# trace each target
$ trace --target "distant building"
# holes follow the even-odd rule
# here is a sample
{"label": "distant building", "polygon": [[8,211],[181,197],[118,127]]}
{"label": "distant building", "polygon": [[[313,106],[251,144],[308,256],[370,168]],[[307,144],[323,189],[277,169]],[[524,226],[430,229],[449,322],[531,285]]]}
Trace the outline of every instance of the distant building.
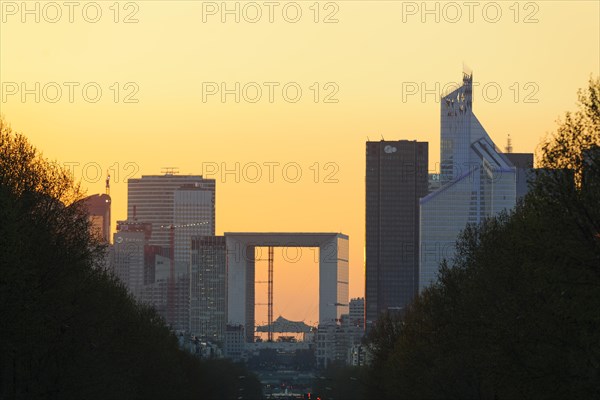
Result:
{"label": "distant building", "polygon": [[[360,327],[348,325],[344,323],[340,324],[328,323],[330,324],[320,324],[317,329],[316,336],[316,350],[315,354],[318,368],[325,368],[332,363],[340,363],[349,364],[353,347],[360,344],[365,331]],[[341,320],[347,320],[347,314]]]}
{"label": "distant building", "polygon": [[83,199],[88,211],[92,230],[94,234],[101,238],[102,241],[106,243],[110,243],[111,225],[111,197],[106,194],[97,194],[95,195],[89,196]]}
{"label": "distant building", "polygon": [[[440,157],[441,163],[440,188],[423,197],[420,201],[420,258],[419,285],[420,291],[436,280],[440,262],[444,259],[451,259],[454,255],[455,244],[459,234],[469,223],[478,224],[486,218],[514,207],[517,195],[516,170],[512,161],[497,148],[473,112],[472,84],[473,80],[471,71],[464,71],[462,86],[442,96],[440,107],[441,117],[441,136]],[[522,159],[516,154],[513,159]]]}
{"label": "distant building", "polygon": [[530,188],[530,181],[535,178],[534,171],[534,161],[532,153],[505,153],[506,156],[516,168],[516,199],[522,199],[528,192]]}
{"label": "distant building", "polygon": [[204,180],[209,182],[189,184],[184,185],[175,190],[174,195],[174,208],[173,212],[175,255],[175,262],[189,265],[192,237],[197,236],[214,236],[215,232],[215,189],[213,180]]}
{"label": "distant building", "polygon": [[349,325],[355,326],[359,327],[364,328],[364,323],[365,307],[364,298],[352,298],[349,303]]}
{"label": "distant building", "polygon": [[156,253],[154,256],[155,264],[155,281],[143,286],[139,300],[154,307],[156,310],[174,330],[189,331],[189,287],[190,283],[188,269],[185,265],[179,264],[174,265],[173,299],[172,317],[169,319],[169,293],[170,271],[170,257],[165,257]]}
{"label": "distant building", "polygon": [[225,333],[227,305],[227,294],[226,290],[227,278],[227,265],[226,242],[224,236],[203,236],[191,238],[191,249],[192,253],[191,262],[190,287],[190,332],[204,340],[223,342]]}
{"label": "distant building", "polygon": [[[164,175],[145,175],[140,178],[132,178],[128,180],[128,220],[152,223],[152,235],[149,241],[149,245],[157,245],[167,249],[171,244],[169,226],[175,224],[196,224],[208,222],[202,226],[198,225],[186,229],[188,235],[214,235],[215,229],[215,179],[205,179],[199,175],[182,175],[166,174]],[[198,191],[207,191],[209,195],[199,194],[194,194]],[[177,227],[175,228],[176,240],[178,237]]]}
{"label": "distant building", "polygon": [[112,268],[115,275],[125,284],[132,294],[139,296],[145,283],[146,268],[145,267],[145,247],[150,235],[151,224],[138,223],[126,221],[118,221],[117,226],[117,231],[114,235]]}
{"label": "distant building", "polygon": [[438,173],[431,173],[429,174],[428,175],[428,193],[438,190],[441,186],[440,174]]}
{"label": "distant building", "polygon": [[326,323],[339,321],[341,314],[348,314],[349,260],[349,237],[341,233],[302,233],[270,232],[266,233],[248,232],[225,232],[227,251],[227,320],[230,325],[244,325],[248,342],[254,342],[255,320],[255,270],[256,248],[265,247],[319,247],[319,323]]}
{"label": "distant building", "polygon": [[[152,270],[152,261],[146,264],[146,281],[150,286],[144,289],[144,300],[152,299],[151,304],[156,308],[172,327],[179,329],[189,329],[190,317],[189,313],[190,301],[189,270],[191,266],[191,238],[195,235],[215,235],[215,180],[196,175],[178,175],[170,173],[163,175],[147,175],[128,181],[128,221],[151,224],[151,234],[146,245],[161,249],[160,255],[169,259]],[[171,260],[176,280],[170,285],[175,289],[172,295],[173,306],[169,307],[169,287]],[[154,257],[153,253],[148,253],[150,257]],[[154,272],[154,279],[150,278]]]}
{"label": "distant building", "polygon": [[369,360],[368,359],[368,354],[366,346],[361,344],[355,344],[350,348],[348,357],[347,361],[347,365],[354,366],[363,366],[367,364]]}
{"label": "distant building", "polygon": [[366,282],[365,297],[367,326],[374,322],[381,313],[389,309],[403,308],[412,301],[418,291],[419,261],[418,253],[419,243],[419,199],[428,194],[428,142],[404,141],[382,141],[376,142],[366,142]]}
{"label": "distant building", "polygon": [[226,325],[225,333],[224,354],[225,357],[230,358],[236,361],[239,361],[243,359],[245,355],[245,351],[246,335],[244,325]]}

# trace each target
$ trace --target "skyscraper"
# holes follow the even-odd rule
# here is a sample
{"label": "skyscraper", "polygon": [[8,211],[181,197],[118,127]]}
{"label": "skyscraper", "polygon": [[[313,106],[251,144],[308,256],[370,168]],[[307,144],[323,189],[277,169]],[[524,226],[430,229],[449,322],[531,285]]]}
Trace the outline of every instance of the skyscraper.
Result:
{"label": "skyscraper", "polygon": [[[190,225],[184,229],[188,235],[214,235],[215,229],[215,179],[206,179],[198,175],[182,175],[167,174],[163,175],[146,175],[141,178],[129,179],[128,184],[128,220],[152,223],[152,235],[149,242],[150,245],[156,245],[166,248],[170,248],[170,233],[168,227],[173,224]],[[207,191],[207,195],[193,195],[194,191]],[[175,234],[179,235],[176,228]]]}
{"label": "skyscraper", "polygon": [[151,227],[149,223],[137,223],[125,221],[117,221],[117,231],[114,235],[113,257],[112,266],[114,274],[125,284],[132,294],[139,297],[146,280],[145,275],[147,274],[145,266],[145,247],[150,235],[150,231]]}
{"label": "skyscraper", "polygon": [[225,337],[227,303],[226,280],[227,264],[226,241],[224,236],[202,236],[192,238],[192,252],[190,280],[190,329],[191,333],[203,339],[222,342]]}
{"label": "skyscraper", "polygon": [[107,194],[95,194],[87,197],[83,199],[84,203],[88,210],[92,229],[94,234],[101,238],[106,243],[110,243],[111,215],[111,197]]}
{"label": "skyscraper", "polygon": [[215,231],[214,223],[215,217],[215,198],[214,181],[210,182],[183,185],[174,191],[174,208],[173,212],[174,232],[174,252],[175,262],[189,264],[190,260],[191,242],[193,236],[209,236],[214,235]]}
{"label": "skyscraper", "polygon": [[365,301],[367,326],[376,320],[379,314],[387,310],[401,310],[413,299],[418,290],[419,199],[428,193],[428,143],[404,140],[398,141],[383,141],[376,142],[366,142],[366,280]]}
{"label": "skyscraper", "polygon": [[463,84],[458,88],[443,96],[441,100],[441,145],[440,149],[441,171],[441,187],[420,200],[420,264],[419,285],[420,291],[436,279],[440,261],[453,258],[455,245],[459,233],[470,223],[479,223],[484,219],[501,211],[514,208],[516,196],[516,175],[514,165],[495,145],[473,112],[472,83],[472,73],[466,70],[463,74]]}
{"label": "skyscraper", "polygon": [[360,327],[364,329],[364,298],[352,298],[349,303],[349,321],[352,326],[356,326]]}
{"label": "skyscraper", "polygon": [[[154,267],[154,271],[147,271],[153,266],[149,263],[142,263],[146,266],[145,277],[154,276],[153,283],[146,279],[147,284],[143,292],[143,299],[151,299],[153,305],[162,312],[168,323],[176,329],[189,329],[189,305],[190,287],[189,272],[191,265],[191,238],[195,235],[215,235],[215,180],[196,175],[177,175],[168,173],[164,175],[150,175],[137,179],[130,179],[128,183],[128,221],[135,223],[146,223],[151,225],[151,234],[146,244],[160,249],[159,253],[169,258],[168,264],[159,259]],[[173,277],[169,274],[173,268]]]}

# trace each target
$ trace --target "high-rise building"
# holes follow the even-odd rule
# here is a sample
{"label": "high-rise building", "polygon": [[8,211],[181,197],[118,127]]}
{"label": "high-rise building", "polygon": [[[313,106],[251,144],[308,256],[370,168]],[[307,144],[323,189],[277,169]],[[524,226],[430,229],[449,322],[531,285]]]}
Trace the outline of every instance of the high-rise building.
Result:
{"label": "high-rise building", "polygon": [[174,330],[189,330],[189,277],[188,268],[182,264],[174,264],[174,280],[172,285],[173,291],[172,302],[173,300],[172,312],[169,312],[170,268],[170,256],[164,256],[159,253],[154,253],[153,246],[146,246],[146,264],[149,269],[153,267],[154,281],[149,283],[145,284],[141,291],[139,298],[141,301],[152,306],[166,321]]}
{"label": "high-rise building", "polygon": [[[152,272],[152,262],[146,263],[146,282],[150,285],[143,290],[144,301],[150,299],[152,304],[174,329],[189,329],[189,307],[190,287],[189,272],[191,265],[191,238],[195,235],[215,235],[215,180],[196,175],[179,175],[168,173],[164,175],[149,175],[136,179],[128,179],[128,219],[133,222],[151,224],[151,234],[146,244],[157,248],[160,257],[156,258],[150,252],[148,255],[155,258],[156,263]],[[151,284],[148,277],[153,274],[154,278]],[[171,267],[174,275],[171,283]],[[168,257],[167,263],[163,257]]]}
{"label": "high-rise building", "polygon": [[189,265],[191,248],[192,237],[197,236],[212,236],[215,232],[214,219],[215,221],[215,198],[214,181],[205,183],[186,184],[175,190],[174,195],[174,212],[173,216],[174,228],[175,262]]}
{"label": "high-rise building", "polygon": [[[198,175],[184,175],[166,174],[164,175],[146,175],[141,178],[129,179],[128,184],[128,219],[132,221],[147,222],[152,223],[152,235],[148,244],[169,248],[171,244],[169,226],[177,224],[189,226],[180,228],[189,235],[214,235],[215,229],[215,179],[206,179]],[[175,227],[176,242],[179,237],[179,230]],[[199,191],[206,191],[202,194],[198,194]]]}
{"label": "high-rise building", "polygon": [[350,325],[355,326],[362,327],[364,330],[364,318],[365,308],[364,298],[352,298],[349,303],[349,321]]}
{"label": "high-rise building", "polygon": [[145,247],[151,233],[151,225],[148,223],[143,223],[127,221],[118,221],[117,226],[117,231],[114,235],[112,268],[115,275],[125,284],[132,294],[139,296],[146,280],[145,276],[147,273],[145,266]]}
{"label": "high-rise building", "polygon": [[400,310],[413,300],[418,291],[419,261],[418,255],[419,225],[419,199],[428,194],[428,142],[404,141],[382,141],[376,142],[366,142],[366,284],[365,297],[367,326],[376,320],[379,314],[387,310]]}
{"label": "high-rise building", "polygon": [[111,197],[106,194],[95,194],[97,195],[92,195],[85,198],[83,200],[88,211],[92,230],[94,234],[99,237],[106,243],[110,243],[111,215]]}
{"label": "high-rise building", "polygon": [[419,286],[421,290],[437,279],[439,264],[443,259],[452,259],[458,234],[470,223],[478,224],[484,219],[503,210],[514,208],[516,198],[516,171],[514,165],[495,145],[473,112],[472,75],[471,71],[464,71],[463,76],[463,84],[458,88],[443,96],[441,100],[441,145],[440,149],[441,171],[441,187],[420,200],[420,263]]}
{"label": "high-rise building", "polygon": [[204,236],[192,238],[192,251],[190,281],[190,333],[205,340],[223,342],[225,333],[227,305],[226,277],[227,265],[226,241],[224,236]]}

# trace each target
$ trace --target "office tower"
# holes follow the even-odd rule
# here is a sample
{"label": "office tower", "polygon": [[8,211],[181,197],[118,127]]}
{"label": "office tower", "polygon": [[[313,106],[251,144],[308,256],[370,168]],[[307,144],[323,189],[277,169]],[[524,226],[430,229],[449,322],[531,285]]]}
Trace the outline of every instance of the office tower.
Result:
{"label": "office tower", "polygon": [[194,335],[206,340],[222,342],[225,337],[226,316],[227,306],[226,277],[227,265],[226,242],[224,236],[204,236],[200,237],[193,237],[191,241],[192,250],[190,281],[190,332]]}
{"label": "office tower", "polygon": [[[136,222],[150,223],[152,230],[147,245],[159,247],[161,256],[168,257],[167,261],[155,266],[153,283],[144,290],[143,299],[151,299],[152,303],[174,329],[189,329],[189,298],[190,294],[189,273],[191,262],[191,238],[195,235],[215,235],[215,180],[196,175],[177,175],[168,173],[164,175],[150,175],[128,180],[128,220]],[[173,280],[171,281],[171,269],[173,269]]]}
{"label": "office tower", "polygon": [[[149,175],[134,179],[128,179],[128,220],[143,222],[148,222],[152,224],[152,235],[149,242],[150,245],[157,245],[163,248],[171,248],[170,225],[190,225],[181,229],[191,235],[196,234],[214,235],[215,225],[215,179],[206,179],[198,175],[182,175],[166,174],[164,175]],[[199,195],[195,197],[192,193],[192,188],[209,193],[208,197]],[[176,215],[176,207],[178,212],[184,212],[189,219]],[[174,226],[175,235],[179,235],[177,226]],[[180,193],[176,194],[181,189]]]}
{"label": "office tower", "polygon": [[412,301],[418,290],[419,199],[428,194],[428,143],[413,141],[382,141],[376,142],[366,142],[366,283],[365,298],[367,327],[376,320],[379,314],[387,310],[401,310]]}
{"label": "office tower", "polygon": [[113,272],[126,286],[134,296],[139,297],[146,280],[145,255],[145,247],[151,233],[151,225],[148,223],[143,223],[128,221],[117,221],[117,231],[114,235],[113,256],[112,264]]}
{"label": "office tower", "polygon": [[[159,247],[146,246],[146,267],[150,268],[154,275],[154,281],[145,284],[141,291],[139,298],[141,302],[151,305],[166,321],[174,330],[189,330],[189,278],[188,267],[182,263],[174,265],[173,295],[172,299],[173,301],[172,311],[169,312],[170,267],[171,263],[170,255],[166,256],[162,254],[170,254],[169,248],[165,250]],[[159,251],[155,252],[158,247]]]}
{"label": "office tower", "polygon": [[365,310],[364,308],[365,304],[364,302],[364,298],[352,298],[349,303],[349,318],[351,326],[356,326],[364,328],[364,314]]}
{"label": "office tower", "polygon": [[215,194],[214,185],[214,181],[203,183],[187,184],[180,187],[174,191],[174,213],[173,215],[174,227],[175,262],[189,264],[190,260],[191,242],[193,236],[210,236],[214,235],[215,206],[214,201]]}
{"label": "office tower", "polygon": [[111,213],[111,197],[106,194],[96,194],[82,199],[88,211],[93,234],[100,238],[104,243],[110,243]]}
{"label": "office tower", "polygon": [[478,224],[484,219],[501,211],[514,208],[516,197],[516,185],[515,168],[511,161],[497,148],[473,112],[472,83],[472,73],[466,70],[463,74],[463,84],[458,88],[443,96],[441,100],[441,145],[440,149],[441,171],[441,187],[420,200],[420,267],[419,286],[421,290],[437,279],[439,264],[443,259],[452,259],[458,234],[470,223]]}

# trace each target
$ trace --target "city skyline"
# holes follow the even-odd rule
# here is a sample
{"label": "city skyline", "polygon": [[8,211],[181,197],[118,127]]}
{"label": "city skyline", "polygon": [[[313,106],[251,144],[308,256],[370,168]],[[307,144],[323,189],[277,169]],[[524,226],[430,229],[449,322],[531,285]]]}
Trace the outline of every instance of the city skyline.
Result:
{"label": "city skyline", "polygon": [[0,0],[0,316],[0,399],[243,399],[394,400],[424,398],[599,398],[600,269],[600,0],[427,1],[397,0],[220,0],[122,0],[102,1]]}
{"label": "city skyline", "polygon": [[[364,143],[368,138],[392,140],[409,139],[429,142],[429,172],[437,170],[439,142],[439,103],[441,92],[457,79],[463,61],[475,70],[477,114],[495,143],[502,148],[510,133],[515,152],[534,152],[544,134],[554,130],[556,118],[576,104],[575,88],[584,87],[590,74],[598,72],[598,4],[593,2],[540,2],[537,11],[520,4],[517,24],[511,4],[502,4],[502,19],[497,24],[484,20],[479,8],[471,24],[463,8],[463,19],[455,23],[433,16],[403,13],[402,2],[374,7],[365,2],[340,2],[335,24],[312,23],[313,11],[303,4],[303,20],[295,25],[278,18],[274,23],[220,22],[220,15],[203,17],[200,2],[179,2],[167,8],[158,3],[138,2],[137,24],[115,24],[112,10],[104,8],[102,22],[94,25],[81,20],[51,24],[45,20],[22,23],[19,15],[6,15],[2,24],[0,69],[4,92],[0,111],[16,130],[24,132],[49,157],[72,169],[90,195],[103,192],[106,170],[111,173],[112,221],[126,220],[127,184],[124,179],[160,173],[163,166],[178,166],[181,174],[201,174],[216,181],[217,236],[227,231],[341,231],[353,238],[350,251],[350,297],[364,296]],[[264,82],[298,82],[305,94],[299,103],[286,102],[280,91],[272,104],[266,98],[255,104],[242,97],[237,104],[231,94],[223,104],[219,94],[202,99],[203,82],[227,83],[229,88],[257,81],[266,97]],[[64,99],[55,103],[7,94],[11,82],[27,84],[61,82]],[[99,103],[88,103],[79,96],[70,104],[63,82],[98,82],[104,94]],[[324,88],[329,81],[338,84],[337,103],[325,103],[323,98],[336,88]],[[138,84],[137,103],[123,103],[124,97],[133,91],[128,82]],[[119,82],[120,102],[114,103],[112,83]],[[319,102],[313,103],[313,82],[319,82]],[[305,317],[292,303],[290,319]],[[321,8],[320,21],[336,10]],[[577,21],[564,30],[555,29],[565,21]],[[280,173],[285,164],[290,164],[288,177]],[[120,21],[133,10],[121,9]],[[270,166],[274,167],[274,183],[269,182]],[[303,175],[293,184],[298,165]],[[499,87],[503,93],[496,102],[494,90]],[[224,174],[239,165],[240,174]],[[255,183],[256,163],[262,175]],[[293,280],[282,289],[294,290]]]}

